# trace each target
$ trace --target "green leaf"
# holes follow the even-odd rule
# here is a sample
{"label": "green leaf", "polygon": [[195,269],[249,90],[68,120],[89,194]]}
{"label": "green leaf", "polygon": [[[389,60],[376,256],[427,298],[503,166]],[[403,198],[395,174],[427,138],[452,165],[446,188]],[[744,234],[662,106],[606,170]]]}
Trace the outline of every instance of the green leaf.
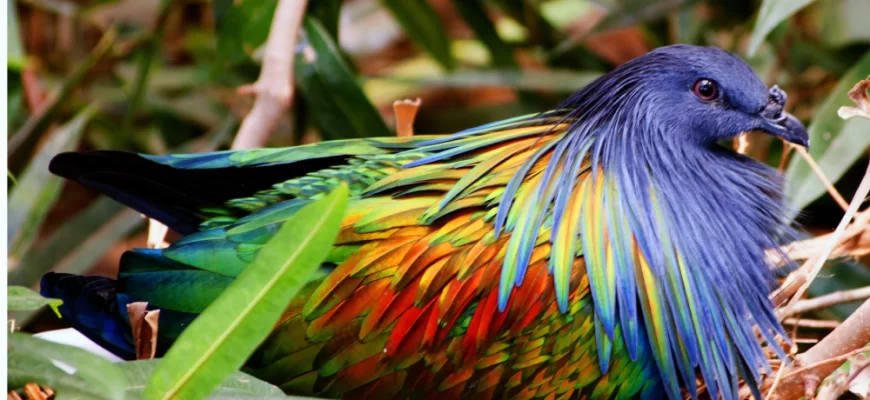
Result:
{"label": "green leaf", "polygon": [[493,65],[502,68],[517,68],[517,63],[514,55],[512,46],[503,41],[486,12],[485,6],[481,0],[453,0],[453,4],[459,13],[474,32],[477,37],[487,48],[490,54]]}
{"label": "green leaf", "polygon": [[751,36],[748,52],[750,56],[756,52],[764,39],[776,26],[790,17],[798,11],[812,3],[815,0],[764,0],[761,7],[754,27]]}
{"label": "green leaf", "polygon": [[75,118],[56,130],[35,156],[19,179],[18,184],[12,188],[8,203],[7,242],[9,249],[9,258],[19,259],[30,245],[48,211],[59,195],[62,182],[61,178],[52,176],[48,169],[49,162],[58,153],[75,149],[83,133],[85,127],[98,110],[98,106],[92,105],[78,113]]}
{"label": "green leaf", "polygon": [[20,70],[24,66],[26,59],[24,52],[19,28],[15,2],[12,0],[7,0],[7,67],[14,70]]}
{"label": "green leaf", "polygon": [[[816,110],[814,119],[808,128],[810,135],[810,145],[809,152],[819,165],[825,176],[832,182],[836,182],[866,150],[870,144],[870,120],[859,118],[844,120],[838,116],[837,111],[841,106],[854,105],[847,96],[847,92],[860,80],[870,75],[870,52],[867,52],[842,78],[821,106]],[[799,211],[827,191],[806,162],[800,156],[793,156],[786,173],[786,194],[794,210]]]}
{"label": "green leaf", "polygon": [[354,74],[344,61],[338,48],[320,23],[315,18],[307,17],[304,22],[305,40],[311,46],[299,54],[295,63],[296,78],[302,95],[306,101],[315,123],[325,138],[331,139],[388,136],[392,135],[377,110],[364,94]]}
{"label": "green leaf", "polygon": [[316,270],[325,259],[338,232],[347,201],[348,189],[344,184],[325,197],[306,206],[286,221],[278,232],[260,251],[252,263],[236,279],[181,335],[157,366],[144,391],[144,397],[148,399],[198,399],[207,397],[220,383],[241,367],[249,356],[268,335],[287,305],[307,281],[308,276]]}
{"label": "green leaf", "polygon": [[61,317],[58,307],[64,302],[59,299],[47,298],[43,297],[38,293],[28,288],[20,286],[9,286],[7,289],[7,309],[13,311],[18,311],[37,310],[46,305],[50,306],[57,316]]}
{"label": "green leaf", "polygon": [[821,12],[819,13],[822,23],[820,24],[822,29],[821,37],[826,44],[836,47],[844,46],[857,42],[870,42],[870,26],[867,22],[867,18],[870,13],[870,1],[864,0],[836,0],[832,1],[825,1],[820,3]]}
{"label": "green leaf", "polygon": [[381,0],[382,4],[391,11],[407,34],[433,56],[445,69],[450,70],[454,68],[456,63],[450,51],[450,42],[444,27],[438,16],[425,0],[410,1],[404,0]]}
{"label": "green leaf", "polygon": [[316,18],[323,26],[332,38],[337,42],[339,38],[339,21],[341,9],[341,0],[318,0],[309,3],[308,5],[307,14]]}
{"label": "green leaf", "polygon": [[371,78],[367,79],[367,85],[373,82],[393,82],[428,87],[454,87],[459,88],[496,87],[500,86],[526,90],[542,90],[563,93],[573,93],[601,76],[601,73],[566,70],[550,70],[544,71],[522,70],[489,70],[485,71],[461,71],[439,76],[398,76]]}
{"label": "green leaf", "polygon": [[38,142],[62,106],[66,105],[68,99],[79,85],[88,72],[110,53],[117,35],[113,28],[105,33],[97,44],[91,51],[66,77],[59,87],[51,93],[37,112],[31,115],[19,129],[9,138],[7,152],[7,164],[10,169],[17,172],[31,153],[33,148]]}
{"label": "green leaf", "polygon": [[[10,388],[18,388],[28,383],[36,383],[50,387],[57,392],[58,398],[124,400],[125,376],[116,365],[98,356],[77,348],[43,340],[21,333],[16,333],[9,336],[7,346],[8,353],[7,376]],[[69,374],[54,363],[59,362],[76,370]]]}
{"label": "green leaf", "polygon": [[115,243],[144,222],[140,214],[106,197],[97,200],[85,209],[68,220],[37,246],[26,252],[9,275],[10,284],[30,286],[37,282],[44,273],[50,270],[69,273],[83,273],[89,268]]}
{"label": "green leaf", "polygon": [[[269,383],[242,372],[236,371],[220,384],[211,395],[212,397],[233,398],[248,396],[259,398],[287,398],[280,389]],[[136,398],[141,397],[144,388],[149,378],[159,363],[158,359],[130,361],[117,364],[125,375],[127,383],[126,392],[127,396]]]}
{"label": "green leaf", "polygon": [[216,22],[216,28],[217,52],[219,64],[227,63],[236,64],[250,59],[250,55],[257,48],[264,44],[267,38],[276,7],[277,1],[249,0],[232,2],[232,6],[228,8],[227,2],[221,1],[215,10]]}

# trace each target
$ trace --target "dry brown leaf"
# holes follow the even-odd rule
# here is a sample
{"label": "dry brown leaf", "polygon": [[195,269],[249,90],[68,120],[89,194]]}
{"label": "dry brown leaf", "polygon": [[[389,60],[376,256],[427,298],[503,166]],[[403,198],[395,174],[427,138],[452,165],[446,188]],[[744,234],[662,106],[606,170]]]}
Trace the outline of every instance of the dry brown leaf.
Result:
{"label": "dry brown leaf", "polygon": [[870,89],[870,75],[868,78],[857,83],[848,93],[849,98],[856,103],[857,107],[842,106],[838,111],[839,116],[844,119],[849,119],[858,116],[865,118],[870,119],[870,98],[868,98],[868,89]]}
{"label": "dry brown leaf", "polygon": [[147,310],[148,302],[135,302],[127,305],[127,310],[130,320],[136,354],[136,358],[140,360],[145,359],[152,359],[156,356],[159,310]]}

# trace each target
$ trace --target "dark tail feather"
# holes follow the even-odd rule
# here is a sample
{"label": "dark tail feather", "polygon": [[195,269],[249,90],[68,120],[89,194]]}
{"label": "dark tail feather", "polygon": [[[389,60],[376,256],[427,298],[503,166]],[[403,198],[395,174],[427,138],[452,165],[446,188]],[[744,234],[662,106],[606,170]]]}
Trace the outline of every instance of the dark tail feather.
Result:
{"label": "dark tail feather", "polygon": [[197,232],[203,219],[198,211],[204,207],[221,205],[231,199],[250,196],[258,191],[269,188],[274,184],[330,165],[343,157],[334,157],[296,163],[237,167],[201,168],[186,169],[174,167],[149,160],[134,153],[116,151],[65,152],[54,157],[49,166],[51,172],[62,177],[82,183],[150,217],[158,220],[179,233],[186,234]]}
{"label": "dark tail feather", "polygon": [[41,279],[41,292],[43,296],[64,300],[63,304],[59,307],[63,318],[67,320],[73,327],[98,344],[115,354],[125,359],[134,359],[135,355],[129,323],[125,318],[127,310],[120,310],[117,299],[116,286],[116,281],[108,278],[96,276],[83,276],[49,272]]}

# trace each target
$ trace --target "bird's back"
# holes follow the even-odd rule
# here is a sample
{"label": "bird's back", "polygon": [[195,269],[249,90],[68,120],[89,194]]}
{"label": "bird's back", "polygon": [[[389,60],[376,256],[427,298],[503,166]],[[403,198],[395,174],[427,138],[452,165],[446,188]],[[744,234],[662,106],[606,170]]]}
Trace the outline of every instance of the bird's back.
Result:
{"label": "bird's back", "polygon": [[[105,329],[110,325],[123,327],[125,304],[145,300],[151,308],[160,308],[161,351],[243,270],[286,218],[342,182],[350,186],[352,196],[337,240],[319,276],[314,278],[290,305],[273,332],[247,363],[246,370],[293,393],[330,397],[503,398],[638,397],[662,394],[657,371],[645,340],[637,340],[629,353],[619,331],[599,350],[592,299],[583,257],[575,257],[570,276],[567,312],[559,311],[549,265],[551,250],[548,231],[537,232],[523,283],[512,290],[503,311],[499,311],[499,286],[511,235],[494,233],[497,201],[515,173],[530,156],[565,132],[557,117],[535,117],[485,126],[448,145],[433,137],[332,142],[288,149],[129,159],[137,156],[96,153],[84,164],[80,155],[59,157],[52,170],[90,185],[189,234],[164,250],[133,250],[125,254],[110,306],[77,307],[74,301],[61,310],[92,336],[117,352],[132,354],[132,345],[123,329]],[[80,277],[48,275],[42,284],[45,295],[83,294],[67,287],[83,284]],[[116,186],[118,171],[148,184]],[[84,327],[80,321],[92,320],[76,313],[96,313],[108,322]],[[543,172],[548,160],[542,158],[531,170],[532,181]],[[526,217],[519,212],[508,217],[508,224],[523,224]],[[202,176],[230,170],[224,181]],[[521,182],[518,196],[529,196],[531,185]],[[98,162],[99,156],[122,161]],[[257,177],[243,186],[246,176]]]}

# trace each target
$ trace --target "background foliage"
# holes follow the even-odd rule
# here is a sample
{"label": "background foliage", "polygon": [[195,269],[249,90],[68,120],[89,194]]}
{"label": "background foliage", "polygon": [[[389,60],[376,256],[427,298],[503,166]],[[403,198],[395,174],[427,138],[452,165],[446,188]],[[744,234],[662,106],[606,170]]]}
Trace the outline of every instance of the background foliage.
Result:
{"label": "background foliage", "polygon": [[[767,84],[778,84],[790,94],[788,108],[808,125],[813,139],[810,152],[847,200],[853,195],[868,155],[870,121],[859,118],[845,121],[835,115],[853,84],[870,74],[870,2],[863,0],[426,0],[311,0],[296,54],[296,95],[268,144],[275,147],[328,139],[393,135],[392,101],[416,96],[424,100],[415,124],[416,133],[446,133],[503,118],[546,109],[606,71],[653,48],[674,43],[720,46],[745,57]],[[277,1],[258,0],[170,1],[152,0],[7,0],[8,86],[8,271],[10,284],[33,288],[45,271],[114,275],[122,250],[145,245],[144,220],[134,212],[77,185],[65,183],[47,173],[47,162],[59,151],[78,149],[113,149],[158,154],[226,149],[253,100],[235,93],[238,87],[256,80]],[[788,193],[801,223],[810,234],[826,233],[836,225],[843,213],[801,157],[783,158],[783,144],[766,136],[750,136],[749,155],[784,170],[789,180]],[[870,270],[856,260],[843,260],[812,285],[811,295],[870,284]],[[9,312],[17,327],[33,332],[65,326],[52,312],[35,313],[22,306]],[[813,317],[841,320],[856,308],[848,303],[818,313]],[[129,380],[140,379],[153,367],[141,362],[122,371]],[[803,333],[810,341],[826,333],[818,329]],[[277,395],[228,385],[251,395]],[[20,291],[20,295],[37,306],[44,304]],[[109,388],[107,393],[123,393],[123,388]],[[13,335],[11,343],[29,344]]]}

